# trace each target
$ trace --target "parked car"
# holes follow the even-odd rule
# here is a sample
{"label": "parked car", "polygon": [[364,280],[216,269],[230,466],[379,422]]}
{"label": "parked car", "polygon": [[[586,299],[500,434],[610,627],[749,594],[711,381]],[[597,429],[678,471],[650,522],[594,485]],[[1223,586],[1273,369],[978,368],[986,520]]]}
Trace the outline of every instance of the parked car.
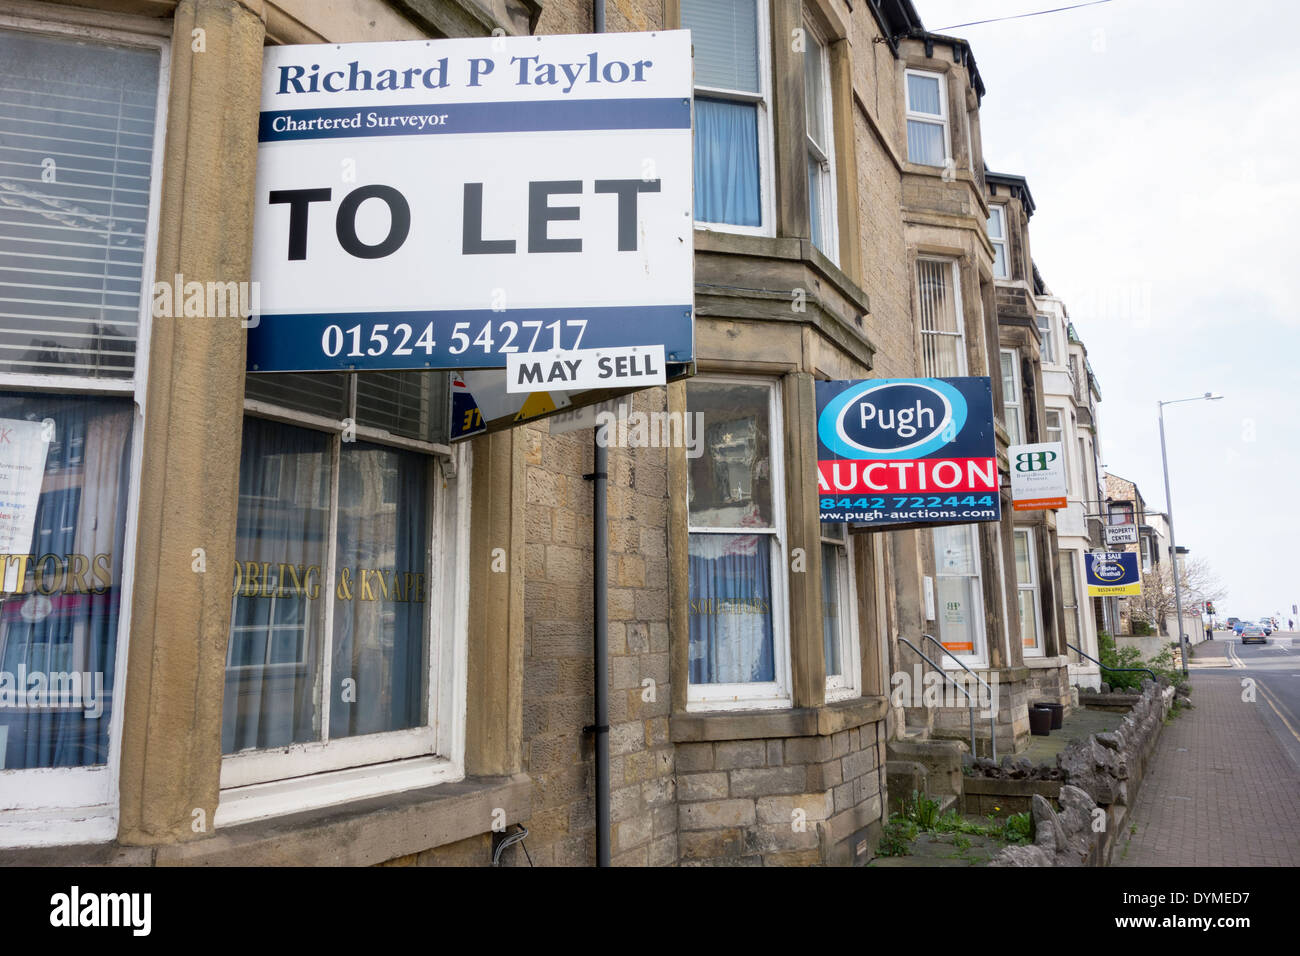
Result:
{"label": "parked car", "polygon": [[1267,635],[1263,627],[1257,624],[1245,624],[1240,632],[1242,644],[1253,643],[1267,644]]}
{"label": "parked car", "polygon": [[1269,618],[1263,618],[1257,623],[1264,631],[1266,636],[1270,636],[1275,628],[1273,621]]}
{"label": "parked car", "polygon": [[1240,635],[1245,627],[1248,626],[1248,622],[1237,620],[1232,626],[1235,635]]}

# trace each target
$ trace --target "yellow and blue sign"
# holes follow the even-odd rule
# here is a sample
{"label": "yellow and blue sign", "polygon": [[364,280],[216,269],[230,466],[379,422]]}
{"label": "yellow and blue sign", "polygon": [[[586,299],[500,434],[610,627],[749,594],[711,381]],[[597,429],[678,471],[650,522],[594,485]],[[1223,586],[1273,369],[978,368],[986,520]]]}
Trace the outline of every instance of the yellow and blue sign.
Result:
{"label": "yellow and blue sign", "polygon": [[1090,552],[1085,557],[1086,582],[1089,596],[1132,596],[1141,594],[1141,587],[1137,552]]}

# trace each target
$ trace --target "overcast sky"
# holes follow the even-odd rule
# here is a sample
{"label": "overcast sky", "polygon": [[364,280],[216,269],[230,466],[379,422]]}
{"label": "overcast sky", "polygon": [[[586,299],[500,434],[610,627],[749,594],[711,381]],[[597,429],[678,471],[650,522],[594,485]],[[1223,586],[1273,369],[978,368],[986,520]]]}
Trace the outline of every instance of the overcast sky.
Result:
{"label": "overcast sky", "polygon": [[1176,405],[1165,410],[1177,543],[1210,561],[1229,592],[1219,614],[1255,617],[1281,612],[1284,620],[1300,597],[1296,545],[1300,538],[1300,442],[1296,393],[1300,383],[1300,266],[1296,260],[1300,231],[1300,63],[1294,41],[1300,34],[1300,5],[1289,0],[1243,0],[1231,5],[1200,0],[1123,0],[1030,18],[943,30],[951,25],[1068,5],[1073,0],[914,0],[927,28],[968,38],[987,90],[981,109],[984,152],[990,170],[1025,175],[1038,208],[1030,224],[1031,253],[1049,287],[1064,297],[1100,383],[1100,435],[1106,470],[1137,482],[1150,510],[1165,510],[1156,403],[1219,391],[1224,400]]}

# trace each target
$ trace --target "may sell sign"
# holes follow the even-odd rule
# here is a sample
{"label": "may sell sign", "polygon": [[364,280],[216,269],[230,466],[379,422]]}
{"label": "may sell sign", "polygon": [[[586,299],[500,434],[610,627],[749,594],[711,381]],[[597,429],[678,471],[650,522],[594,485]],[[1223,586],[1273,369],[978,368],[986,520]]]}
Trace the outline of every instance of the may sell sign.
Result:
{"label": "may sell sign", "polygon": [[1067,506],[1067,491],[1063,442],[1051,442],[1010,446],[1009,457],[1013,507],[1014,511],[1061,509]]}
{"label": "may sell sign", "polygon": [[912,523],[935,525],[999,520],[1001,516],[990,378],[984,377],[944,378],[817,382],[819,511],[821,520],[873,525]]}
{"label": "may sell sign", "polygon": [[1091,552],[1086,555],[1086,581],[1089,596],[1128,596],[1141,594],[1141,588],[1137,554],[1133,552]]}
{"label": "may sell sign", "polygon": [[[252,273],[259,308],[248,322],[248,370],[265,372],[388,369],[505,369],[512,355],[639,348],[659,365],[687,363],[693,359],[692,64],[688,31],[573,36],[541,36],[268,47],[264,54]],[[536,390],[576,386],[557,378]],[[613,374],[594,378],[603,387],[618,377]]]}

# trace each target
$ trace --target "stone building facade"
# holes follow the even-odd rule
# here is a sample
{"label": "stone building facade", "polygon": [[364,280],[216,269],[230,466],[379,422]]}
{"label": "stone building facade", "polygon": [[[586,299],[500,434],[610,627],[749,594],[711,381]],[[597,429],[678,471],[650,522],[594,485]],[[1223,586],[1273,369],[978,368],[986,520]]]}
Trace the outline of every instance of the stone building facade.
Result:
{"label": "stone building facade", "polygon": [[[99,472],[84,464],[81,527],[117,526],[113,609],[94,619],[116,664],[109,715],[88,756],[41,745],[40,732],[0,770],[0,860],[18,863],[456,865],[590,865],[597,860],[594,689],[594,429],[531,421],[453,444],[443,417],[451,384],[439,373],[247,376],[241,323],[150,316],[144,288],[177,274],[240,283],[249,278],[262,51],[266,45],[591,32],[591,4],[529,0],[179,0],[0,1],[0,40],[23,52],[36,88],[44,43],[84,37],[110,61],[141,51],[138,116],[113,120],[141,153],[141,250],[122,273],[140,321],[116,380],[92,371],[62,380],[5,365],[0,377],[7,418],[53,416],[95,448]],[[966,736],[967,709],[894,698],[894,675],[920,664],[914,645],[953,674],[964,665],[999,687],[994,730],[1000,754],[1024,747],[1030,699],[1059,697],[1061,615],[1050,518],[1035,526],[1042,657],[1027,664],[1006,453],[1011,440],[998,347],[1012,342],[1031,371],[1033,429],[1044,429],[1040,344],[1032,313],[1028,247],[1012,245],[1016,277],[1000,285],[989,203],[1026,220],[1021,199],[985,178],[978,118],[983,84],[966,41],[927,33],[911,2],[756,1],[720,26],[708,0],[614,0],[605,5],[608,31],[695,30],[696,136],[724,146],[738,116],[753,133],[754,166],[742,189],[696,158],[694,375],[623,399],[618,416],[698,416],[700,447],[646,447],[624,433],[607,442],[610,855],[615,865],[797,865],[865,863],[886,817],[888,743]],[[1002,482],[1000,523],[868,533],[820,524],[816,500],[815,381],[932,375],[991,376]],[[59,405],[79,396],[118,404],[94,415]],[[363,695],[349,698],[333,681],[355,671]]]}

